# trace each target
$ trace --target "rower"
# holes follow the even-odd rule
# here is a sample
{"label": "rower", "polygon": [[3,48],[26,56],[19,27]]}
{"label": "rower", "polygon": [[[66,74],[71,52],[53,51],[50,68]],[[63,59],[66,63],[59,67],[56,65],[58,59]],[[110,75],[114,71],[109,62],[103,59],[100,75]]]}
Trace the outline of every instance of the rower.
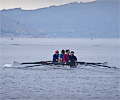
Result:
{"label": "rower", "polygon": [[58,55],[59,62],[63,62],[63,55],[65,54],[65,50],[62,50],[60,55],[59,53],[59,57]]}
{"label": "rower", "polygon": [[71,67],[75,67],[75,62],[77,61],[77,57],[74,55],[74,51],[71,51],[71,55],[69,57],[69,63]]}
{"label": "rower", "polygon": [[58,58],[59,52],[60,51],[56,50],[54,55],[53,56],[53,62],[58,62]]}
{"label": "rower", "polygon": [[67,63],[69,60],[69,56],[70,50],[66,50],[66,54],[63,55],[63,62]]}

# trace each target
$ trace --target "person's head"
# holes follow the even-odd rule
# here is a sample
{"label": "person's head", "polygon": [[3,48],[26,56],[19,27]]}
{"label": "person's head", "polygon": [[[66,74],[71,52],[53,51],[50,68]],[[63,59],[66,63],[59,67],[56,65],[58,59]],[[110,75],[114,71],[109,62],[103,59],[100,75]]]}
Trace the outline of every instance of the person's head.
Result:
{"label": "person's head", "polygon": [[74,51],[71,51],[71,56],[73,56],[74,55]]}
{"label": "person's head", "polygon": [[56,55],[59,55],[59,51],[57,49],[55,52]]}
{"label": "person's head", "polygon": [[65,50],[63,50],[62,49],[61,54],[65,54]]}
{"label": "person's head", "polygon": [[67,49],[66,52],[66,54],[69,54],[70,52],[71,51]]}

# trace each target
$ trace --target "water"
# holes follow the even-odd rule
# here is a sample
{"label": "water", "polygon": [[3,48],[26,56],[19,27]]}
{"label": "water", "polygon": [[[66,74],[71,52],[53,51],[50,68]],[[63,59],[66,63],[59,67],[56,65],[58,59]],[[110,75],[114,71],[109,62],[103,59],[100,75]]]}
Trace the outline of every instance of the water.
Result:
{"label": "water", "polygon": [[[0,41],[0,45],[1,49],[0,50],[1,54],[0,63],[0,94],[1,100],[119,100],[120,98],[119,96],[120,92],[119,87],[120,89],[120,69],[119,71],[120,66],[119,61],[120,63],[120,58],[119,60],[120,54],[119,49],[120,45],[119,43],[119,39],[92,39],[94,40],[86,39],[44,39],[36,38],[38,39],[32,38],[16,38],[12,40],[8,38],[2,38]],[[78,61],[97,62],[108,62],[110,67],[111,66],[119,68],[118,69],[94,67],[87,67],[79,69],[67,70],[59,69],[55,69],[49,68],[42,66],[30,68],[3,68],[3,65],[7,63],[11,63],[14,61],[25,62],[36,61],[47,60],[51,60],[55,50],[60,50],[62,49],[69,49],[75,51],[75,53],[76,57],[77,55]]]}

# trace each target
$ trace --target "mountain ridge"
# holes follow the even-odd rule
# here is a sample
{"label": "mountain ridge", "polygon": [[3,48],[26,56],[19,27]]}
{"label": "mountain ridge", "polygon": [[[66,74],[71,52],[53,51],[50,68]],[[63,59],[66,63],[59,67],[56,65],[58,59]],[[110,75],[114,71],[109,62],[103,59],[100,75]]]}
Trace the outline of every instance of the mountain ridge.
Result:
{"label": "mountain ridge", "polygon": [[[19,8],[14,9],[10,10],[4,10],[0,11],[2,14],[23,24],[29,27],[32,27],[34,30],[43,32],[44,33],[48,35],[48,37],[85,37],[104,38],[119,37],[119,21],[118,23],[119,17],[119,7],[118,0],[114,1],[110,1],[110,2],[102,0],[101,2],[100,0],[98,1],[86,3],[72,3],[60,6],[53,6],[46,8],[42,8],[34,10],[23,10]],[[34,31],[32,34],[33,34],[34,37]]]}

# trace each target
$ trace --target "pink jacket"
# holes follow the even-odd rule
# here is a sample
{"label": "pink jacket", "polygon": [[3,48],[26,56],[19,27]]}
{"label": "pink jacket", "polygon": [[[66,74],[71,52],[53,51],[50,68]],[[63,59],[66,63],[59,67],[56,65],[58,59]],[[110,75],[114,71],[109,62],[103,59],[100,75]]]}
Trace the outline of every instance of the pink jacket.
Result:
{"label": "pink jacket", "polygon": [[63,57],[63,62],[69,61],[68,60],[69,55],[64,54]]}

